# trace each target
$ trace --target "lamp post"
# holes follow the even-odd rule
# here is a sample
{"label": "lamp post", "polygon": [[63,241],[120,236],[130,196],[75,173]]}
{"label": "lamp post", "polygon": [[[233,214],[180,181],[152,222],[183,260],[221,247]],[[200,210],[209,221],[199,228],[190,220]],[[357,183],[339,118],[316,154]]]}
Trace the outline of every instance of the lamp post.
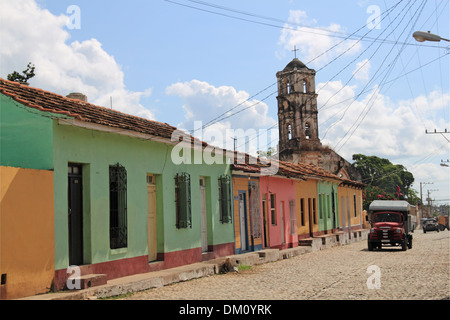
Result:
{"label": "lamp post", "polygon": [[441,40],[445,41],[450,42],[450,40],[448,39],[443,38],[437,35],[430,33],[430,31],[426,32],[421,31],[417,31],[413,33],[413,37],[419,42],[430,41],[436,42],[440,42]]}

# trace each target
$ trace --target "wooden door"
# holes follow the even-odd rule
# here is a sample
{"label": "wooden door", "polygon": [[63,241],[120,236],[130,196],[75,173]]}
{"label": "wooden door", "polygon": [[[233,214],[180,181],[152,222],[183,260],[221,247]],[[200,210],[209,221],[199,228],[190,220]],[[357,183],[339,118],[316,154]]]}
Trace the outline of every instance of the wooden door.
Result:
{"label": "wooden door", "polygon": [[265,194],[264,193],[262,202],[263,210],[263,217],[264,237],[264,244],[265,248],[269,248],[270,247],[269,242],[269,231],[268,233],[269,227],[269,223],[267,205],[267,194]]}
{"label": "wooden door", "polygon": [[313,216],[313,211],[314,213],[313,207],[313,203],[311,198],[308,198],[308,211],[309,227],[309,231],[310,237],[313,237],[314,231],[314,220],[315,220]]}
{"label": "wooden door", "polygon": [[246,193],[244,192],[239,192],[239,212],[240,230],[240,234],[241,250],[243,251],[247,251],[248,249],[247,228],[247,220],[246,199]]}
{"label": "wooden door", "polygon": [[75,165],[69,164],[68,171],[68,220],[69,242],[69,265],[83,265],[83,215],[82,184],[82,169],[81,165]]}

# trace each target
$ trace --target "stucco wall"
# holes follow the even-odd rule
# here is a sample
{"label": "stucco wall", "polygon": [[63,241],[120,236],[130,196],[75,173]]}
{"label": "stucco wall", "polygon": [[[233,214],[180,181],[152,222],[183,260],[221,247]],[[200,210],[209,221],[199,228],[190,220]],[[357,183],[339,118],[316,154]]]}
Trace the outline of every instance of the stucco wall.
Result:
{"label": "stucco wall", "polygon": [[[319,231],[317,203],[318,199],[317,192],[317,180],[308,179],[307,181],[296,181],[295,186],[296,186],[297,216],[297,230],[299,237],[310,237],[310,223],[311,225],[311,230],[313,234],[317,233]],[[304,211],[304,225],[302,225],[301,212],[301,199],[303,199]],[[315,214],[315,224],[314,219],[313,214]],[[312,206],[315,205],[315,208]]]}
{"label": "stucco wall", "polygon": [[0,233],[1,237],[0,248],[0,273],[6,275],[6,284],[1,285],[1,299],[11,299],[48,292],[51,287],[54,274],[54,212],[53,189],[53,171],[26,169],[0,166],[1,195],[0,208]]}
{"label": "stucco wall", "polygon": [[0,157],[0,164],[6,166],[37,169],[49,170],[53,169],[52,118],[63,118],[63,116],[40,111],[32,108],[26,107],[6,96],[0,94],[0,144],[1,148]]}
{"label": "stucco wall", "polygon": [[[68,268],[67,217],[67,169],[68,163],[79,163],[83,166],[84,237],[85,241],[84,254],[85,263],[98,263],[142,256],[148,254],[147,223],[147,193],[146,178],[147,174],[156,174],[158,254],[181,253],[193,249],[201,248],[200,193],[199,177],[205,177],[207,181],[208,245],[213,246],[234,242],[232,223],[220,223],[219,194],[218,178],[222,174],[229,174],[229,165],[225,164],[220,165],[174,164],[171,158],[172,146],[153,141],[55,123],[54,130],[55,202],[56,246],[56,269]],[[128,245],[125,249],[111,250],[109,242],[109,166],[119,163],[127,169],[127,191]],[[191,181],[192,228],[176,229],[175,186],[175,174],[189,172]],[[188,262],[195,262],[193,256]],[[185,256],[194,254],[190,251]]]}
{"label": "stucco wall", "polygon": [[351,227],[354,229],[360,228],[362,223],[364,222],[364,215],[362,212],[362,190],[348,186],[339,186],[338,190],[338,194],[340,205],[340,226],[346,230],[347,228]]}
{"label": "stucco wall", "polygon": [[[290,206],[290,201],[294,201],[296,207],[296,189],[294,180],[285,178],[268,176],[262,176],[260,179],[261,199],[266,194],[269,222],[269,239],[270,247],[275,248],[285,248],[298,246],[298,238],[297,231],[290,227],[295,224],[294,229],[296,229],[297,222],[291,224],[291,218],[297,219],[295,207],[293,213],[295,217],[291,217]],[[276,221],[272,221],[270,212],[271,204],[270,194],[275,194],[275,203]],[[282,216],[281,208],[283,208],[283,214]]]}

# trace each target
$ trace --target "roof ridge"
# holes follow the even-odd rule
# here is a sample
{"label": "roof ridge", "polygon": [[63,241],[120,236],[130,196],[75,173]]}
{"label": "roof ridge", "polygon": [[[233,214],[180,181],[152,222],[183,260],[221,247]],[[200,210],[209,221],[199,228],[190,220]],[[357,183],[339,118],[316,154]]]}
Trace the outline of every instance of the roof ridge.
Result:
{"label": "roof ridge", "polygon": [[[37,109],[42,111],[65,115],[76,118],[82,121],[94,123],[111,127],[124,129],[146,134],[171,139],[174,131],[178,130],[184,135],[191,137],[191,142],[200,141],[203,146],[210,146],[228,152],[233,152],[216,146],[213,146],[169,124],[132,115],[122,112],[75,99],[66,97],[59,94],[4,79],[0,77],[0,92],[5,95],[10,97],[19,103],[31,108]],[[288,176],[313,176],[326,177],[349,183],[355,181],[343,179],[315,165],[304,163],[300,163],[296,164],[282,161],[278,159],[266,159],[251,155],[247,153],[238,151],[234,151],[234,159],[233,164],[236,168],[242,167],[248,170],[253,170],[260,171],[262,167],[267,167],[271,163],[278,163],[280,174]],[[240,160],[242,156],[244,159],[243,164]]]}
{"label": "roof ridge", "polygon": [[[83,101],[65,96],[60,94],[45,90],[44,89],[22,84],[21,83],[5,79],[0,77],[0,82],[4,82],[21,88],[27,90],[32,91],[34,90],[41,93],[46,94],[60,98],[60,99],[70,101],[81,106],[88,106],[101,109],[107,112],[111,112],[120,114],[124,116],[142,120],[142,121],[146,121],[156,123],[161,125],[168,126],[174,129],[179,129],[170,125],[170,124],[151,119],[144,118],[139,116],[129,114],[118,110],[112,109],[102,106],[97,105],[86,101]],[[81,118],[83,118],[80,114],[74,113]],[[54,112],[50,110],[44,110],[42,111]],[[40,106],[41,108],[48,109],[42,106]]]}

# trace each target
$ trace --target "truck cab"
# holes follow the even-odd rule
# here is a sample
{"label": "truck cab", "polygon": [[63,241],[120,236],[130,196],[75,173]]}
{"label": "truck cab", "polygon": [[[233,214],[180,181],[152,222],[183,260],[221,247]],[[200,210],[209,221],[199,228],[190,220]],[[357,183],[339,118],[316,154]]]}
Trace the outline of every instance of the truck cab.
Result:
{"label": "truck cab", "polygon": [[369,216],[371,227],[368,239],[368,250],[371,251],[376,248],[380,249],[384,246],[401,246],[402,250],[412,249],[411,218],[409,214],[410,206],[406,201],[398,200],[374,200],[369,207]]}

